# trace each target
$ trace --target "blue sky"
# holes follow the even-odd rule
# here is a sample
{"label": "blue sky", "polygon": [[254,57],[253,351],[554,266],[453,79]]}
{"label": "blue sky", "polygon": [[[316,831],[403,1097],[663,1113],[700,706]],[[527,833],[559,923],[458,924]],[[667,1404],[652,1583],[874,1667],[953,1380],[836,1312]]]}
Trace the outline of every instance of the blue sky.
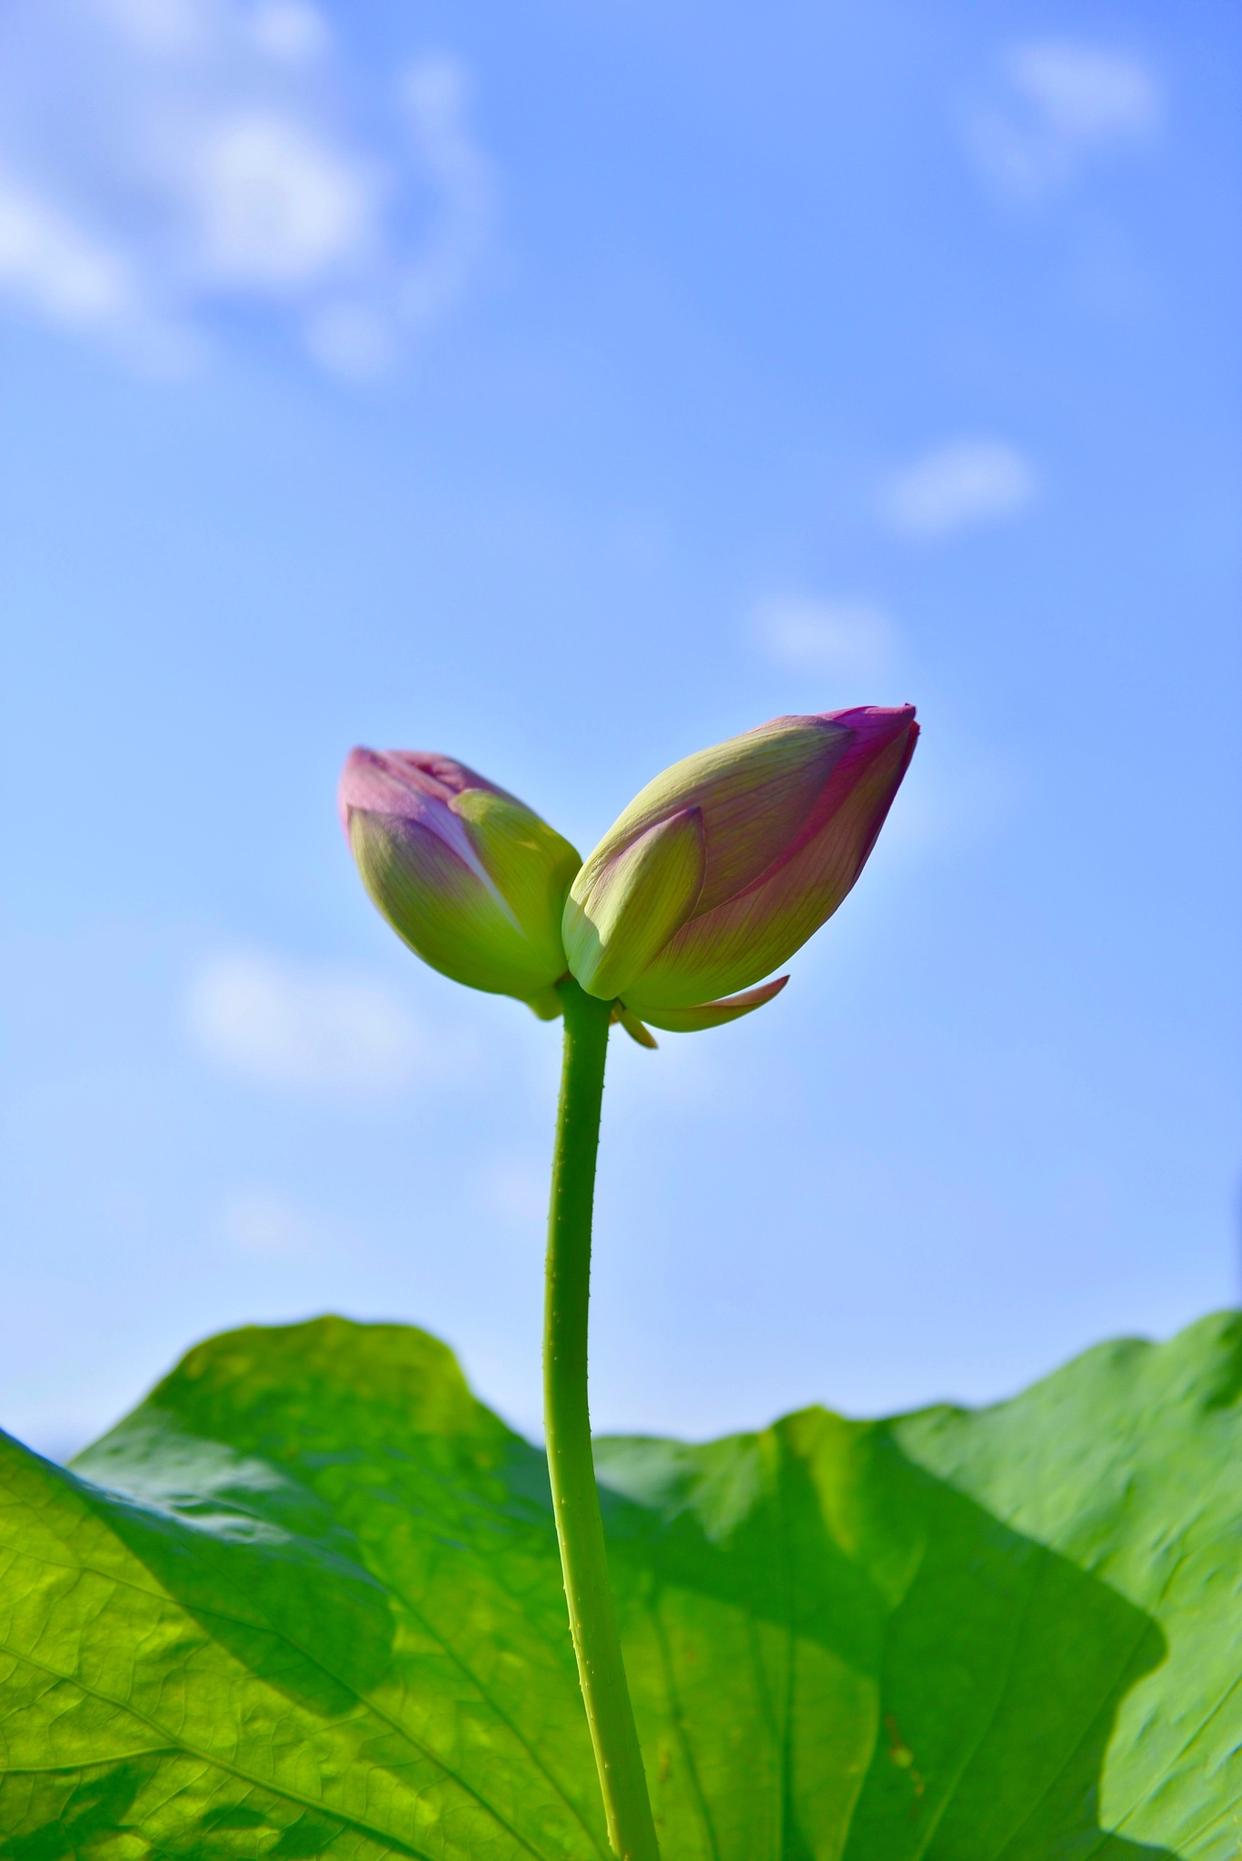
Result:
{"label": "blue sky", "polygon": [[12,0],[0,25],[1,598],[12,627],[4,738],[11,769],[0,1416],[35,1445],[62,1452],[115,1418],[189,1342],[215,1328],[330,1309],[417,1321],[455,1345],[477,1387],[522,1426],[536,1428],[542,1205],[558,1058],[556,1031],[422,969],[372,912],[348,860],[332,805],[339,761],[352,743],[439,749],[484,769],[587,850],[639,785],[675,757],[781,712],[915,700],[925,736],[865,878],[770,1007],[735,1027],[612,1056],[595,1277],[594,1409],[601,1427],[715,1433],[818,1399],[856,1413],[1003,1395],[1104,1334],[1164,1334],[1236,1296],[1238,1116],[1240,417],[1239,58],[1229,6],[748,6],[317,7],[300,0]]}

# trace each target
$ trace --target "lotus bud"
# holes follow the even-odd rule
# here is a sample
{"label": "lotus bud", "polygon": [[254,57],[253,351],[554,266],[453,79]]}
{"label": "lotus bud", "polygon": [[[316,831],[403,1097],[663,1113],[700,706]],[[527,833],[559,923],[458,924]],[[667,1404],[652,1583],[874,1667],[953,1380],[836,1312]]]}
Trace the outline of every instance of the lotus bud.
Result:
{"label": "lotus bud", "polygon": [[349,754],[340,781],[339,804],[345,831],[365,885],[376,905],[408,946],[434,968],[469,987],[519,997],[546,1019],[560,1011],[553,985],[567,973],[559,929],[567,890],[581,860],[574,848],[520,801],[459,763],[429,752],[356,750]]}
{"label": "lotus bud", "polygon": [[563,921],[564,947],[571,971],[586,992],[621,1001],[630,1017],[678,1032],[712,1026],[762,1006],[788,978],[752,986],[789,958],[840,905],[863,868],[911,758],[918,732],[913,706],[886,709],[867,707],[818,715],[783,717],[675,764],[640,792],[584,864],[571,886]]}

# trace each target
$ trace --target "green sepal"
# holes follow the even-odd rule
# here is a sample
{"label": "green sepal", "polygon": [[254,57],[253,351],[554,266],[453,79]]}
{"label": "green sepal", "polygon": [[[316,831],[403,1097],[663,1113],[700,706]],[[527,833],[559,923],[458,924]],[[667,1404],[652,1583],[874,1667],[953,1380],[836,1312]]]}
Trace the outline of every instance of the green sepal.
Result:
{"label": "green sepal", "polygon": [[527,1005],[540,1020],[551,1021],[560,1017],[563,1011],[563,1003],[556,987],[552,986],[524,998]]}
{"label": "green sepal", "polygon": [[614,1004],[612,1020],[622,1026],[631,1039],[644,1048],[651,1050],[657,1049],[658,1044],[640,1018],[631,1012],[625,1003],[619,1001]]}
{"label": "green sepal", "polygon": [[724,1024],[756,1010],[770,1001],[782,990],[789,979],[787,975],[725,999],[694,1006],[681,1008],[640,1006],[637,1011],[643,1018],[664,1031],[679,1032],[701,1031]]}

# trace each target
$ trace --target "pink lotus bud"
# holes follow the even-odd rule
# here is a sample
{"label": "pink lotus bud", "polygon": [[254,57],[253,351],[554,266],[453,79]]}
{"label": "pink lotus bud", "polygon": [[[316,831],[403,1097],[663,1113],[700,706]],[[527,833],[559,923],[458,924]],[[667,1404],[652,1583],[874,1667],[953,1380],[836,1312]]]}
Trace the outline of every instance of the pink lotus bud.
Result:
{"label": "pink lotus bud", "polygon": [[357,749],[349,753],[339,787],[339,806],[346,834],[371,898],[405,942],[428,963],[453,979],[479,989],[518,996],[545,1017],[560,1012],[552,987],[566,972],[559,927],[566,894],[580,861],[575,849],[521,802],[456,761],[432,753]]}
{"label": "pink lotus bud", "polygon": [[564,946],[573,976],[593,996],[621,999],[631,1014],[658,1027],[680,1030],[709,1026],[761,1006],[786,980],[751,987],[799,948],[842,902],[864,866],[909,763],[918,733],[913,706],[890,709],[867,707],[813,716],[783,717],[675,764],[641,791],[590,856],[571,886],[563,921]]}

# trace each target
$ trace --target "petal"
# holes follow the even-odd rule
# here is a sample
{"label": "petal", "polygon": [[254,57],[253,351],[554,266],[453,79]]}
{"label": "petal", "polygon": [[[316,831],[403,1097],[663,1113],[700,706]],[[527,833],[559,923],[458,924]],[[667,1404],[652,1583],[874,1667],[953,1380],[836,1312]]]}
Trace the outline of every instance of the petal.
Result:
{"label": "petal", "polygon": [[702,824],[697,809],[686,809],[652,825],[614,857],[600,865],[589,883],[585,866],[572,885],[563,920],[564,950],[572,973],[586,991],[604,1000],[622,994],[627,983],[644,968],[692,912],[702,887],[704,863]]}
{"label": "petal", "polygon": [[417,823],[440,836],[452,852],[486,885],[488,881],[469,836],[451,806],[456,796],[474,787],[490,788],[483,778],[449,758],[425,752],[377,751],[359,747],[349,752],[338,789],[338,806],[347,837],[352,842],[351,817],[357,811],[398,821]]}
{"label": "petal", "polygon": [[486,991],[531,997],[554,982],[565,966],[558,948],[554,960],[528,941],[501,895],[451,848],[437,830],[418,819],[373,813],[354,805],[350,814],[350,842],[362,879],[373,900],[404,941],[426,962],[455,980]]}
{"label": "petal", "polygon": [[641,1001],[644,1018],[653,1019],[652,1006],[686,1008],[705,998],[744,989],[783,964],[836,910],[859,876],[886,816],[913,751],[918,729],[911,723],[877,750],[874,739],[855,745],[830,776],[819,829],[759,881],[712,910],[694,915],[662,948],[626,991],[627,1000]]}
{"label": "petal", "polygon": [[348,837],[370,895],[408,945],[440,971],[467,985],[531,999],[566,973],[559,928],[566,893],[579,864],[577,852],[519,800],[456,760],[432,752],[355,749],[347,759],[339,787],[339,804]]}
{"label": "petal", "polygon": [[561,935],[561,924],[567,892],[582,863],[576,849],[524,804],[496,789],[472,788],[457,795],[449,805],[451,813],[463,823],[476,858],[526,938],[555,979],[566,967]]}
{"label": "petal", "polygon": [[624,811],[584,865],[582,886],[589,889],[605,866],[656,822],[690,806],[700,810],[707,856],[699,909],[708,910],[758,877],[805,828],[835,762],[850,744],[850,732],[829,717],[779,717],[761,727],[680,760],[647,785]]}
{"label": "petal", "polygon": [[675,1032],[698,1031],[724,1024],[763,1006],[782,990],[788,981],[788,976],[781,976],[773,981],[726,999],[683,1008],[649,1008],[645,1006],[630,1009],[661,1029]]}
{"label": "petal", "polygon": [[407,814],[419,819],[427,813],[429,803],[449,803],[455,795],[474,788],[500,794],[505,793],[481,775],[453,759],[434,752],[393,750],[379,751],[356,746],[346,759],[338,789],[338,804],[345,827],[350,809],[357,806],[378,813]]}

